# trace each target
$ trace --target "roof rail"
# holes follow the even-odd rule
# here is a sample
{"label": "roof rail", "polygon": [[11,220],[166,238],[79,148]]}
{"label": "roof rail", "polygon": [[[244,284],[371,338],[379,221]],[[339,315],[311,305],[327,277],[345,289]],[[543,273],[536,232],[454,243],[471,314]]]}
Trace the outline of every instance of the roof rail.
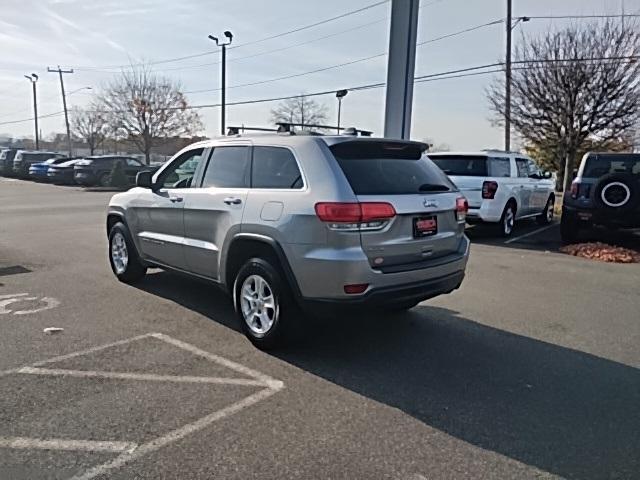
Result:
{"label": "roof rail", "polygon": [[227,128],[227,136],[237,135],[241,132],[248,131],[257,131],[274,132],[278,132],[278,129],[272,128],[259,127],[239,126],[241,127],[235,126],[231,126]]}
{"label": "roof rail", "polygon": [[[278,128],[278,132],[288,132],[293,133],[294,131],[293,127],[300,127],[302,128],[307,127],[321,129],[341,131],[343,135],[364,136],[371,136],[373,132],[364,130],[357,129],[354,127],[342,127],[327,125],[310,124],[289,122],[277,122]],[[318,132],[310,132],[308,133],[318,135]]]}

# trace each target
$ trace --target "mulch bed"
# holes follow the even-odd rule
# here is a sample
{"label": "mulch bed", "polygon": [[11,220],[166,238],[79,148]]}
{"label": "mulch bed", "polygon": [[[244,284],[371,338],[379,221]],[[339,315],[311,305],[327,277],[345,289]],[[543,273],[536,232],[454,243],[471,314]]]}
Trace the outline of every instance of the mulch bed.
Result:
{"label": "mulch bed", "polygon": [[617,247],[600,242],[593,242],[589,243],[573,244],[561,247],[560,251],[567,254],[588,259],[606,262],[617,263],[640,263],[640,253],[636,251],[621,247]]}

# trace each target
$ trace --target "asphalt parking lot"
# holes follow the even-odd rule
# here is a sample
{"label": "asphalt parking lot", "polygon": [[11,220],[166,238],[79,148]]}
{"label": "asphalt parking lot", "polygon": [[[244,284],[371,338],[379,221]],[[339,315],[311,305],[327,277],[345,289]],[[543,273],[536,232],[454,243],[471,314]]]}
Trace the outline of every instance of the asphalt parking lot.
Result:
{"label": "asphalt parking lot", "polygon": [[[312,324],[307,340],[272,355],[255,350],[238,330],[229,300],[209,285],[156,270],[135,288],[115,281],[106,257],[105,208],[111,193],[0,179],[0,479],[182,478],[357,479],[563,478],[578,479],[637,479],[640,471],[640,265],[602,264],[559,254],[557,225],[541,231],[534,222],[521,225],[509,244],[480,228],[470,229],[472,255],[463,287],[452,295],[428,301],[405,315],[336,317]],[[42,333],[48,326],[65,329],[55,334]]]}

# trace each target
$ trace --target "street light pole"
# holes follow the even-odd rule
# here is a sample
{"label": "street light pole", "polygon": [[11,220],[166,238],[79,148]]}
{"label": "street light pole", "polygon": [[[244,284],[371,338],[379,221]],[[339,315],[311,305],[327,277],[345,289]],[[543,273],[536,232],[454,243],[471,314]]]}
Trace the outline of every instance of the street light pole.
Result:
{"label": "street light pole", "polygon": [[72,142],[70,133],[70,129],[68,115],[68,111],[66,101],[66,97],[64,87],[63,77],[63,73],[73,73],[73,69],[67,70],[62,70],[59,65],[58,67],[59,68],[55,69],[48,67],[48,72],[57,72],[59,75],[63,105],[64,112],[65,116],[65,120],[67,137],[68,149],[68,153],[69,157],[72,157]]}
{"label": "street light pole", "polygon": [[39,78],[37,74],[33,73],[30,75],[23,75],[32,83],[33,99],[34,114],[35,128],[35,149],[39,151],[39,133],[38,122],[37,101],[36,88],[36,84]]}
{"label": "street light pole", "polygon": [[225,136],[226,112],[226,47],[232,43],[233,36],[230,31],[224,31],[224,36],[229,40],[225,42],[220,42],[220,40],[212,35],[208,35],[209,40],[215,41],[216,45],[221,47],[222,62],[221,63],[221,134]]}
{"label": "street light pole", "polygon": [[511,141],[510,135],[511,125],[511,91],[512,69],[511,55],[512,45],[512,0],[507,0],[506,34],[506,49],[505,70],[506,74],[505,83],[505,120],[504,143],[504,149],[509,152]]}
{"label": "street light pole", "polygon": [[337,133],[339,136],[340,132],[341,109],[341,103],[343,98],[347,95],[348,91],[348,90],[344,89],[343,90],[339,90],[336,92],[336,96],[338,100],[338,104],[337,123]]}

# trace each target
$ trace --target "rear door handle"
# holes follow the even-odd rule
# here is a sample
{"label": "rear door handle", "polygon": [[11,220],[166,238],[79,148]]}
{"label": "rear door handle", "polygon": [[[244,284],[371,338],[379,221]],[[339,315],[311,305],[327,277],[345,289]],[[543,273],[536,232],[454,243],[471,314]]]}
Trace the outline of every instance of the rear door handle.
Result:
{"label": "rear door handle", "polygon": [[242,201],[240,198],[228,197],[224,199],[223,202],[228,205],[238,205],[242,203]]}
{"label": "rear door handle", "polygon": [[169,198],[172,203],[176,203],[184,201],[182,197],[171,197]]}

